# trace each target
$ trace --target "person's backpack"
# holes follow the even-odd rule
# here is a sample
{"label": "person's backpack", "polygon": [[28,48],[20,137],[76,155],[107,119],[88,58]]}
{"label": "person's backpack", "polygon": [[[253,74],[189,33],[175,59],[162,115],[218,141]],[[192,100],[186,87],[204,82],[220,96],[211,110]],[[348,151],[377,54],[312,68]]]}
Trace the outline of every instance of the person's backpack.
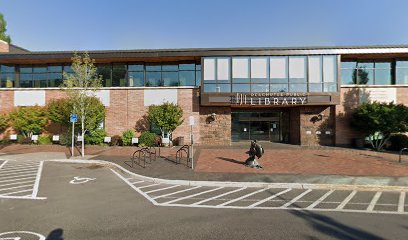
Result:
{"label": "person's backpack", "polygon": [[264,155],[264,150],[262,146],[258,144],[257,143],[255,147],[256,155],[258,158],[262,157],[263,153]]}

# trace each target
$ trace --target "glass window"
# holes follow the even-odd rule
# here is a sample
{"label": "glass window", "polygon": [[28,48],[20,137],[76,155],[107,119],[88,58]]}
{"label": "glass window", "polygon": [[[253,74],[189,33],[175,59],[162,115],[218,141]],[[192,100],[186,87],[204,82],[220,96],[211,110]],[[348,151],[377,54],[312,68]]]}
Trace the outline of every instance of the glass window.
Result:
{"label": "glass window", "polygon": [[320,56],[309,56],[308,59],[308,69],[309,79],[309,83],[321,83],[322,81],[322,61]]}
{"label": "glass window", "polygon": [[178,65],[162,65],[162,71],[178,71]]}
{"label": "glass window", "polygon": [[377,69],[376,67],[375,72],[375,85],[390,85],[392,84],[391,79],[391,68],[389,69]]}
{"label": "glass window", "polygon": [[408,84],[408,61],[397,61],[396,64],[396,84]]}
{"label": "glass window", "polygon": [[337,61],[336,56],[323,56],[323,81],[325,82],[336,83],[337,81]]}
{"label": "glass window", "polygon": [[201,86],[201,71],[197,70],[199,71],[196,71],[196,86]]}
{"label": "glass window", "polygon": [[231,84],[218,84],[217,87],[216,91],[219,92],[231,92]]}
{"label": "glass window", "polygon": [[25,74],[20,73],[20,87],[25,88],[31,88],[33,86],[33,82],[32,81],[33,77],[32,74],[27,74],[23,73]]}
{"label": "glass window", "polygon": [[57,72],[53,73],[48,73],[48,87],[58,87],[62,84],[63,80],[62,82],[63,75],[62,77],[62,72]]}
{"label": "glass window", "polygon": [[0,71],[3,73],[14,73],[15,71],[15,66],[13,65],[2,64],[4,65],[0,65]]}
{"label": "glass window", "polygon": [[69,65],[64,65],[63,67],[63,71],[69,73],[73,73],[73,70],[71,66]]}
{"label": "glass window", "polygon": [[252,84],[252,92],[269,92],[269,84]]}
{"label": "glass window", "polygon": [[142,64],[138,64],[134,65],[136,64],[130,64],[132,65],[128,65],[128,71],[144,71],[144,65]]}
{"label": "glass window", "polygon": [[112,86],[111,73],[111,65],[98,65],[97,68],[97,74],[101,76],[102,76],[102,85],[105,87],[110,87]]}
{"label": "glass window", "polygon": [[374,68],[374,63],[372,62],[358,62],[357,65],[358,68],[365,68],[363,69],[370,68]]}
{"label": "glass window", "polygon": [[232,87],[232,92],[250,92],[250,84],[233,84]]}
{"label": "glass window", "polygon": [[20,66],[20,73],[32,73],[32,67],[30,66]]}
{"label": "glass window", "polygon": [[288,92],[288,84],[271,84],[270,87],[270,91],[273,92]]}
{"label": "glass window", "polygon": [[10,88],[15,87],[15,66],[13,65],[0,65],[0,82],[1,82],[0,86],[3,88]]}
{"label": "glass window", "polygon": [[36,73],[38,74],[33,74],[33,83],[34,83],[33,87],[38,88],[43,88],[47,87],[47,73]]}
{"label": "glass window", "polygon": [[162,79],[164,86],[178,86],[179,84],[178,73],[177,71],[175,72],[162,72]]}
{"label": "glass window", "polygon": [[216,92],[216,84],[204,84],[204,92]]}
{"label": "glass window", "polygon": [[357,84],[370,85],[372,85],[374,82],[374,73],[373,69],[358,68],[356,72],[353,72],[357,74],[356,79],[357,79],[356,82]]}
{"label": "glass window", "polygon": [[343,85],[356,84],[356,69],[341,69],[341,82]]}
{"label": "glass window", "polygon": [[127,86],[126,75],[126,65],[122,64],[114,64],[112,68],[112,86],[115,87],[119,87],[117,86],[123,87]]}
{"label": "glass window", "polygon": [[33,69],[33,73],[43,73],[47,72],[47,66],[34,66]]}
{"label": "glass window", "polygon": [[307,84],[289,84],[289,92],[307,92]]}
{"label": "glass window", "polygon": [[306,64],[305,57],[298,57],[300,56],[292,57],[293,56],[289,57],[289,81],[293,83],[302,83],[306,82],[306,72],[305,67],[306,69]]}
{"label": "glass window", "polygon": [[195,64],[193,63],[190,63],[186,64],[179,64],[179,70],[182,71],[189,70],[193,70],[194,72],[195,68]]}
{"label": "glass window", "polygon": [[324,83],[324,92],[337,92],[337,84],[335,83]]}
{"label": "glass window", "polygon": [[323,90],[323,84],[321,83],[309,83],[309,92],[322,92]]}
{"label": "glass window", "polygon": [[146,72],[146,79],[145,86],[151,87],[154,86],[162,86],[165,84],[162,81],[161,76],[161,72]]}
{"label": "glass window", "polygon": [[129,86],[134,87],[143,87],[144,85],[144,72],[129,72],[128,75]]}
{"label": "glass window", "polygon": [[215,79],[215,59],[210,59],[206,58],[205,60],[204,58],[204,82],[209,81],[214,81]]}
{"label": "glass window", "polygon": [[146,71],[161,71],[161,65],[156,64],[152,64],[150,65],[146,65]]}
{"label": "glass window", "polygon": [[180,70],[179,75],[180,86],[195,86],[195,72],[193,71],[181,71]]}
{"label": "glass window", "polygon": [[268,82],[267,73],[268,69],[267,68],[267,58],[261,57],[263,58],[251,58],[251,79],[252,83],[266,83]]}
{"label": "glass window", "polygon": [[217,61],[217,81],[220,82],[229,82],[230,78],[230,63],[229,58],[218,58]]}
{"label": "glass window", "polygon": [[287,61],[288,61],[287,57],[271,57],[270,60],[270,78],[271,83],[287,83],[288,81],[288,70]]}
{"label": "glass window", "polygon": [[341,67],[342,69],[346,68],[350,68],[352,69],[356,68],[357,64],[356,62],[352,61],[347,61],[345,62],[341,62]]}
{"label": "glass window", "polygon": [[247,58],[233,58],[232,61],[232,74],[233,82],[236,83],[250,83],[249,72],[249,59]]}

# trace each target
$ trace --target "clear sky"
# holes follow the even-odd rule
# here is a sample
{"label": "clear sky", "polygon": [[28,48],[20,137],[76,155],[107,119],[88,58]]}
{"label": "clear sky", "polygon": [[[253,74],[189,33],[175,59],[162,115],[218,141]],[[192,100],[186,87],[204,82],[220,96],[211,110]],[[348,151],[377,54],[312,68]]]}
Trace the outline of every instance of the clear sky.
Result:
{"label": "clear sky", "polygon": [[13,43],[30,50],[96,50],[119,49],[171,48],[245,47],[271,47],[294,46],[408,44],[408,1],[404,0],[288,0],[271,1],[251,0],[146,0],[140,1],[134,0],[0,0],[0,11],[4,14],[8,24],[8,32],[11,36]]}

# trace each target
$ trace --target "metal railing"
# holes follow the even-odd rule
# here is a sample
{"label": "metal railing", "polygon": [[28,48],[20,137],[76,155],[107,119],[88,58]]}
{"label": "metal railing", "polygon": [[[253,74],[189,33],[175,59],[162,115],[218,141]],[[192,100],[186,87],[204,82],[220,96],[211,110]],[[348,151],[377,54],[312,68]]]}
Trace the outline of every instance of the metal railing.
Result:
{"label": "metal railing", "polygon": [[399,153],[399,162],[400,164],[402,160],[401,156],[402,158],[402,156],[403,151],[408,151],[408,148],[402,148]]}
{"label": "metal railing", "polygon": [[[149,164],[153,161],[151,160],[156,160],[157,156],[157,152],[156,147],[145,147],[135,151],[132,155],[131,160],[132,166],[131,164],[132,169],[134,167],[134,163],[136,163],[136,159],[138,165],[143,167],[144,169],[146,166],[146,160],[150,161],[148,162]],[[143,162],[143,165],[140,164]],[[159,153],[160,155],[160,151],[159,149]]]}
{"label": "metal railing", "polygon": [[186,159],[187,167],[189,167],[189,163],[192,163],[192,157],[190,155],[190,146],[188,145],[183,145],[182,147],[177,150],[176,155],[176,164],[180,164],[184,154],[186,155]]}

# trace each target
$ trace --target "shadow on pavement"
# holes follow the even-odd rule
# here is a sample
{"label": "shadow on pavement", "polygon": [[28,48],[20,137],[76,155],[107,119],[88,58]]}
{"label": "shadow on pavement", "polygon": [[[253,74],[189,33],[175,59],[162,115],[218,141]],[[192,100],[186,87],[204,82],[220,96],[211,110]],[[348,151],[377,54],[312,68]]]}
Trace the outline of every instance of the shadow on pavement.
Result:
{"label": "shadow on pavement", "polygon": [[245,162],[242,162],[234,159],[221,157],[217,157],[218,159],[226,161],[233,163],[244,165],[245,165]]}
{"label": "shadow on pavement", "polygon": [[63,229],[59,228],[58,228],[56,229],[55,229],[49,233],[46,239],[47,240],[64,240],[63,235]]}

